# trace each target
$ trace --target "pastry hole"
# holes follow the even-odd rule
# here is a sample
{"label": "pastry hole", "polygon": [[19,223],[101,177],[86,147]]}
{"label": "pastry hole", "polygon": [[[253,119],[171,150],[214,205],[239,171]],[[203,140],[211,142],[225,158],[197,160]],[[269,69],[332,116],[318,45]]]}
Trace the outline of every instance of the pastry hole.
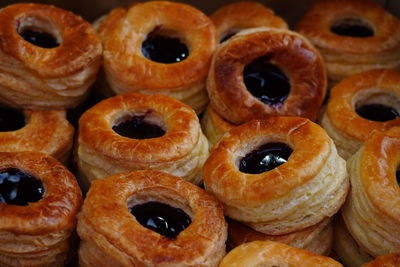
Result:
{"label": "pastry hole", "polygon": [[290,92],[291,87],[288,78],[282,70],[276,65],[269,63],[269,57],[265,56],[257,59],[253,61],[244,67],[243,75],[244,83],[247,89],[252,95],[265,104],[270,105],[274,105],[282,103],[286,100]]}
{"label": "pastry hole", "polygon": [[163,136],[166,132],[162,125],[163,125],[162,120],[151,111],[148,111],[143,114],[134,114],[126,113],[128,114],[123,114],[116,119],[113,123],[112,129],[118,134],[122,136],[134,139],[146,139],[155,138]]}
{"label": "pastry hole", "polygon": [[239,170],[242,172],[252,174],[259,174],[273,169],[287,162],[293,150],[285,143],[275,142],[270,142],[272,143],[267,143],[260,146],[254,150],[247,154],[240,160],[239,165]]}
{"label": "pastry hole", "polygon": [[189,56],[189,50],[187,46],[181,39],[179,33],[171,30],[163,29],[162,30],[162,26],[157,26],[153,31],[148,34],[146,39],[142,44],[142,54],[148,59],[156,62],[169,64],[174,63],[181,62]]}
{"label": "pastry hole", "polygon": [[43,198],[44,188],[42,182],[38,179],[25,172],[15,168],[9,168],[0,170],[0,203],[6,203],[10,205],[26,206],[33,202],[37,202]]}
{"label": "pastry hole", "polygon": [[361,38],[370,37],[374,36],[374,32],[373,28],[370,23],[360,18],[352,17],[346,17],[348,18],[343,18],[338,20],[333,23],[330,29],[331,32],[342,36],[359,37]]}
{"label": "pastry hole", "polygon": [[39,18],[35,17],[28,17],[21,20],[18,24],[17,31],[22,38],[26,41],[36,46],[44,48],[51,48],[58,47],[62,42],[62,38],[60,33],[56,27],[50,22],[44,19]]}
{"label": "pastry hole", "polygon": [[400,169],[398,165],[396,172],[396,178],[397,184],[400,188]]}
{"label": "pastry hole", "polygon": [[26,124],[24,113],[16,109],[8,108],[4,107],[0,107],[0,132],[4,132],[15,131],[20,129],[24,127]]}

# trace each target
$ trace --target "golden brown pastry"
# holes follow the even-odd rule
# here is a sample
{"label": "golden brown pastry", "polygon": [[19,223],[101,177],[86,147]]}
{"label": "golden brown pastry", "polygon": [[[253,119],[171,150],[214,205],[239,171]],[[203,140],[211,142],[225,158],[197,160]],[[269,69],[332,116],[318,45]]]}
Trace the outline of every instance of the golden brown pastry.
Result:
{"label": "golden brown pastry", "polygon": [[215,111],[231,123],[240,124],[253,119],[260,119],[278,115],[306,117],[315,121],[326,92],[326,73],[323,61],[317,50],[303,37],[296,33],[284,29],[264,28],[257,28],[242,31],[220,45],[214,56],[207,81],[207,88],[210,99],[210,104]]}
{"label": "golden brown pastry", "polygon": [[370,0],[330,0],[326,1],[319,1],[309,10],[297,26],[297,31],[307,37],[319,50],[325,59],[327,67],[329,79],[336,82],[355,74],[373,69],[382,68],[399,69],[400,65],[400,20],[388,13],[374,1]]}
{"label": "golden brown pastry", "polygon": [[215,195],[224,205],[224,212],[228,217],[242,222],[257,231],[272,235],[288,234],[316,224],[337,212],[345,200],[349,186],[344,160],[339,157],[333,142],[321,127],[305,118],[293,117],[271,117],[265,120],[254,120],[237,127],[225,134],[213,149],[204,165],[202,172],[206,189]]}
{"label": "golden brown pastry", "polygon": [[87,94],[90,86],[95,80],[101,61],[101,54],[102,50],[100,41],[95,35],[91,25],[80,17],[68,11],[60,9],[50,5],[32,4],[23,3],[11,5],[0,10],[0,60],[0,101],[6,105],[20,108],[41,109],[63,109],[76,106],[83,101]]}
{"label": "golden brown pastry", "polygon": [[236,2],[224,5],[212,14],[210,17],[216,27],[219,41],[222,42],[228,39],[241,30],[259,27],[270,27],[288,29],[287,23],[280,17],[275,15],[273,11],[260,3],[249,1],[243,1],[241,2]]}
{"label": "golden brown pastry", "polygon": [[103,42],[104,52],[104,69],[107,81],[113,92],[117,94],[132,92],[151,94],[157,93],[168,95],[181,101],[195,109],[198,114],[205,109],[208,99],[205,87],[205,83],[211,60],[212,55],[217,45],[217,35],[213,23],[207,16],[197,9],[186,4],[166,1],[151,1],[144,3],[135,3],[127,9],[119,8],[113,10],[105,17],[99,19],[95,24],[98,33]]}
{"label": "golden brown pastry", "polygon": [[94,181],[88,193],[78,219],[78,233],[82,241],[79,252],[81,266],[158,266],[162,267],[197,266],[210,267],[217,266],[220,261],[225,254],[225,243],[227,235],[227,229],[222,210],[222,205],[211,195],[200,188],[177,177],[159,171],[137,171],[117,174],[101,180]]}
{"label": "golden brown pastry", "polygon": [[238,246],[244,243],[255,241],[273,241],[283,243],[293,247],[306,250],[316,254],[325,255],[329,255],[332,245],[333,235],[331,219],[328,218],[317,224],[296,232],[289,233],[284,235],[267,235],[256,231],[238,222],[232,220],[228,220],[228,236],[229,244],[234,247]]}
{"label": "golden brown pastry", "polygon": [[400,251],[400,189],[399,185],[400,177],[399,165],[400,159],[400,127],[394,127],[386,132],[374,131],[368,138],[361,149],[352,157],[348,160],[348,169],[352,187],[351,191],[345,205],[343,206],[342,211],[343,218],[349,231],[358,244],[364,248],[367,253],[375,257]]}
{"label": "golden brown pastry", "polygon": [[363,265],[362,267],[396,267],[400,266],[400,253],[393,253],[395,254],[390,254],[382,256],[379,257],[372,261],[368,263]]}
{"label": "golden brown pastry", "polygon": [[343,267],[340,263],[330,258],[314,254],[305,250],[294,248],[282,243],[269,241],[255,241],[243,244],[240,246],[235,248],[224,257],[219,267],[244,267],[273,266],[291,266],[330,267]]}
{"label": "golden brown pastry", "polygon": [[370,133],[374,130],[384,131],[394,126],[400,126],[400,118],[398,118],[400,113],[400,73],[392,70],[379,69],[366,72],[350,77],[340,82],[332,89],[328,103],[321,120],[321,124],[334,141],[338,150],[339,155],[346,160],[357,151]]}
{"label": "golden brown pastry", "polygon": [[92,180],[99,179],[119,172],[148,169],[158,170],[173,174],[198,185],[201,181],[201,168],[208,155],[208,142],[202,133],[198,119],[195,113],[191,108],[172,98],[162,95],[145,95],[133,93],[117,96],[104,100],[88,110],[81,116],[79,124],[79,133],[76,150],[77,165],[82,176],[83,185],[87,188]]}
{"label": "golden brown pastry", "polygon": [[76,222],[76,217],[82,201],[81,191],[73,175],[61,164],[49,155],[37,152],[0,152],[0,266],[63,266],[66,261],[71,244],[71,234],[74,230]]}

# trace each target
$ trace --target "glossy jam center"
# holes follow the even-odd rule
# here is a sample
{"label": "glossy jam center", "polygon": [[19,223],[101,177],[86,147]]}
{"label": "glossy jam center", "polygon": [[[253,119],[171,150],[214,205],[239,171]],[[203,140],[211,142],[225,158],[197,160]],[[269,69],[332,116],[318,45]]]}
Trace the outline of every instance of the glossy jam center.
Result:
{"label": "glossy jam center", "polygon": [[44,193],[44,189],[43,185],[41,181],[22,171],[18,169],[13,168],[9,168],[0,171],[0,203],[6,203],[12,205],[26,206],[31,202],[36,202],[42,199]]}
{"label": "glossy jam center", "polygon": [[272,105],[281,103],[286,100],[289,94],[290,90],[290,84],[288,79],[286,75],[276,66],[267,62],[266,58],[261,58],[256,60],[245,66],[243,73],[244,82],[249,92],[258,99],[264,103],[268,105]]}
{"label": "glossy jam center", "polygon": [[9,108],[1,107],[0,108],[0,132],[14,131],[20,129],[25,126],[25,117],[23,113],[17,110]]}
{"label": "glossy jam center", "polygon": [[160,127],[156,125],[149,123],[145,121],[145,116],[134,116],[130,119],[113,126],[112,129],[117,133],[122,136],[135,139],[146,139],[160,137],[164,135],[165,131]]}
{"label": "glossy jam center", "polygon": [[364,118],[369,120],[383,122],[395,119],[400,116],[399,115],[399,114],[394,108],[380,104],[366,104],[356,108],[356,113],[360,116]]}
{"label": "glossy jam center", "polygon": [[158,202],[153,201],[142,204],[133,206],[130,210],[131,214],[133,214],[138,222],[145,227],[171,239],[175,239],[179,233],[189,226],[191,222],[191,218],[181,209],[172,207],[166,204]]}
{"label": "glossy jam center", "polygon": [[177,38],[173,38],[161,35],[155,34],[149,34],[149,35],[142,45],[142,52],[145,57],[153,61],[161,63],[174,63],[179,62],[187,58],[189,54],[189,51],[186,45]]}
{"label": "glossy jam center", "polygon": [[400,169],[397,169],[396,174],[396,178],[398,186],[400,186]]}
{"label": "glossy jam center", "polygon": [[55,38],[50,34],[45,32],[32,30],[33,29],[26,29],[19,33],[24,39],[25,40],[37,46],[44,48],[53,48],[59,46],[59,44],[56,38]]}
{"label": "glossy jam center", "polygon": [[284,143],[268,143],[261,146],[257,149],[251,152],[241,159],[239,166],[239,170],[242,172],[252,174],[257,174],[265,172],[273,169],[279,166],[287,161],[292,152],[292,149]]}
{"label": "glossy jam center", "polygon": [[340,21],[336,23],[332,26],[330,30],[334,33],[338,35],[344,36],[357,37],[361,38],[370,37],[374,36],[374,32],[372,28],[366,23],[361,20],[353,18],[348,18]]}

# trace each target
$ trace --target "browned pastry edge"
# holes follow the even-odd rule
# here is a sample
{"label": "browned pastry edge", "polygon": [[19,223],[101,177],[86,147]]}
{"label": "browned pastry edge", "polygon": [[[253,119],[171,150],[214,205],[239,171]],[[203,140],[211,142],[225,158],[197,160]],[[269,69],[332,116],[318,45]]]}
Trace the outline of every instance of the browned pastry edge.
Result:
{"label": "browned pastry edge", "polygon": [[390,254],[377,257],[376,259],[361,266],[364,267],[396,267],[400,266],[400,253],[393,253],[395,254]]}

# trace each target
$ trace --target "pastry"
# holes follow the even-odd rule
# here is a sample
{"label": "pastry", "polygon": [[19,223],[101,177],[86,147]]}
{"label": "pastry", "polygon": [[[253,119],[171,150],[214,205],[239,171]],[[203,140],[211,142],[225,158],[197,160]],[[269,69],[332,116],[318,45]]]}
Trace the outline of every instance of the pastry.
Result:
{"label": "pastry", "polygon": [[282,243],[269,241],[255,241],[243,244],[240,246],[235,248],[224,257],[219,267],[241,267],[245,266],[247,267],[270,266],[307,266],[330,267],[343,267],[340,263],[330,258],[311,253],[305,250],[294,248]]}
{"label": "pastry", "polygon": [[76,223],[76,217],[82,201],[81,191],[74,177],[65,167],[52,157],[38,152],[0,152],[0,266],[64,266],[68,256],[68,251],[71,246],[71,239]]}
{"label": "pastry", "polygon": [[344,202],[349,186],[344,160],[339,157],[333,142],[321,127],[305,118],[293,117],[271,117],[265,120],[254,120],[234,128],[224,135],[211,152],[204,165],[202,172],[206,190],[211,192],[223,203],[225,215],[231,218],[242,222],[257,231],[272,235],[279,235],[294,232],[316,224],[337,212]]}
{"label": "pastry", "polygon": [[117,174],[101,180],[94,181],[88,193],[78,219],[77,231],[81,239],[79,254],[81,266],[153,266],[166,267],[193,266],[211,267],[216,266],[225,254],[225,244],[227,233],[226,225],[223,215],[222,206],[213,196],[196,186],[172,175],[156,171],[137,171]]}
{"label": "pastry", "polygon": [[395,253],[393,254],[392,254],[381,256],[374,260],[362,266],[363,267],[395,267],[400,266],[400,253]]}
{"label": "pastry", "polygon": [[308,11],[296,27],[297,31],[307,37],[319,50],[323,56],[326,62],[329,79],[336,82],[355,74],[373,69],[381,68],[400,69],[400,20],[388,13],[374,1],[370,0],[329,0],[316,2],[314,6]]}
{"label": "pastry", "polygon": [[375,257],[400,251],[400,190],[399,186],[400,176],[399,166],[400,156],[400,127],[394,127],[386,132],[374,131],[368,138],[358,152],[349,159],[348,164],[348,169],[352,188],[348,198],[341,211],[348,230],[359,245],[364,248],[367,253]]}
{"label": "pastry", "polygon": [[394,126],[400,126],[400,120],[399,116],[400,110],[400,73],[392,70],[379,69],[366,72],[347,78],[336,85],[331,91],[331,95],[324,113],[321,120],[321,124],[334,141],[338,150],[339,155],[346,160],[357,151],[370,133],[374,130],[384,131]]}
{"label": "pastry", "polygon": [[67,163],[72,145],[74,129],[66,119],[66,111],[48,110],[30,110],[26,109],[22,111],[4,107],[0,107],[0,151],[6,152],[29,151],[35,151],[49,154],[62,162]]}
{"label": "pastry", "polygon": [[243,1],[241,2],[235,2],[223,6],[213,13],[210,17],[216,27],[219,41],[221,42],[225,41],[241,30],[259,27],[270,27],[288,29],[287,23],[281,18],[275,15],[273,11],[260,3],[249,1]]}
{"label": "pastry", "polygon": [[133,170],[150,169],[163,171],[180,177],[196,184],[201,184],[201,176],[200,172],[203,164],[208,155],[208,142],[202,133],[198,119],[195,113],[191,108],[172,98],[162,95],[145,95],[133,93],[116,96],[104,100],[88,110],[81,116],[79,124],[79,134],[76,147],[76,159],[79,170],[82,176],[82,183],[86,189],[92,180],[99,179],[116,173]]}
{"label": "pastry", "polygon": [[96,75],[100,66],[102,49],[100,41],[96,36],[90,24],[78,16],[68,11],[48,5],[23,3],[11,5],[0,10],[0,102],[6,105],[19,108],[40,109],[62,109],[74,107],[84,100],[90,87],[96,79]]}
{"label": "pastry", "polygon": [[296,33],[284,29],[268,28],[256,28],[242,31],[220,45],[214,56],[207,81],[207,88],[212,108],[225,119],[234,124],[241,124],[252,119],[261,119],[279,115],[305,117],[315,121],[326,92],[326,73],[323,61],[317,50],[303,37]]}
{"label": "pastry", "polygon": [[105,17],[100,18],[94,25],[103,43],[104,51],[104,59],[103,66],[107,82],[115,94],[134,92],[146,94],[152,94],[157,93],[167,95],[177,99],[192,107],[199,114],[204,110],[208,101],[205,85],[206,78],[213,53],[217,45],[217,35],[213,23],[207,16],[197,9],[186,4],[166,1],[152,1],[143,3],[135,3],[127,9],[119,8],[114,9]]}

